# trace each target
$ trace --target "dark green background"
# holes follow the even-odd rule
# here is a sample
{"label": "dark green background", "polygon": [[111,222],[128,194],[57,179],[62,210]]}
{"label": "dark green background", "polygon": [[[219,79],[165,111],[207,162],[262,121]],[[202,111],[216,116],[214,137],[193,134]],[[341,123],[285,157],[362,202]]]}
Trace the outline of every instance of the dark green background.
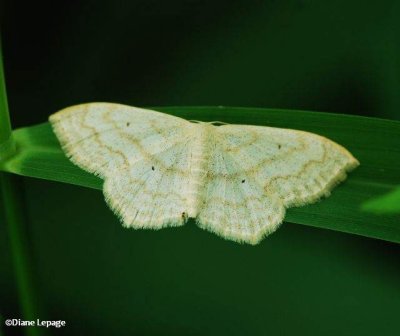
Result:
{"label": "dark green background", "polygon": [[[139,106],[184,105],[215,105],[273,107],[357,114],[396,119],[400,118],[400,89],[399,1],[133,1],[127,2],[67,1],[50,4],[6,0],[1,3],[3,49],[12,123],[15,128],[45,121],[50,114],[66,106],[89,101],[110,101]],[[170,335],[398,335],[400,331],[398,320],[400,308],[400,248],[394,244],[286,223],[273,235],[256,247],[238,245],[196,228],[192,221],[184,228],[156,232],[125,230],[107,208],[99,191],[31,179],[20,179],[25,193],[29,241],[35,282],[43,310],[39,318],[67,320],[68,327],[59,332],[66,334]],[[2,224],[0,230],[0,307],[3,318],[21,318],[6,233]]]}

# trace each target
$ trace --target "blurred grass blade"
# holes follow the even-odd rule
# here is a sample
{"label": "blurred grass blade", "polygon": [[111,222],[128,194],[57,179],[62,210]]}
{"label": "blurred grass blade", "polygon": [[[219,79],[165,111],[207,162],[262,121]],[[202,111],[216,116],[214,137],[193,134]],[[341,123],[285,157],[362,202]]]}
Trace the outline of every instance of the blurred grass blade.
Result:
{"label": "blurred grass blade", "polygon": [[[400,183],[400,148],[392,144],[400,144],[400,122],[355,116],[302,111],[248,108],[200,107],[162,107],[154,109],[192,120],[214,121],[216,120],[231,123],[262,125],[297,129],[313,132],[327,137],[344,146],[360,161],[361,165],[351,173],[346,181],[334,189],[330,197],[312,205],[289,209],[285,221],[346,232],[400,243],[400,216],[379,216],[361,211],[361,204],[371,198],[387,193]],[[15,130],[14,134],[17,145],[17,154],[2,165],[1,169],[21,175],[69,183],[87,187],[102,189],[102,180],[74,166],[64,155],[48,123]]]}
{"label": "blurred grass blade", "polygon": [[[32,272],[27,235],[26,224],[23,205],[22,194],[17,185],[17,177],[6,173],[0,172],[0,176],[1,208],[4,213],[5,222],[8,232],[9,245],[15,273],[15,280],[19,296],[22,315],[21,317],[26,320],[33,320],[40,315],[39,302],[32,279]],[[0,165],[15,154],[16,147],[11,131],[11,127],[6,90],[3,63],[1,41],[0,39]],[[29,336],[34,336],[47,334],[47,331],[37,328],[27,328],[25,334]]]}
{"label": "blurred grass blade", "polygon": [[384,195],[369,200],[362,205],[362,210],[378,214],[400,214],[400,187],[397,188]]}

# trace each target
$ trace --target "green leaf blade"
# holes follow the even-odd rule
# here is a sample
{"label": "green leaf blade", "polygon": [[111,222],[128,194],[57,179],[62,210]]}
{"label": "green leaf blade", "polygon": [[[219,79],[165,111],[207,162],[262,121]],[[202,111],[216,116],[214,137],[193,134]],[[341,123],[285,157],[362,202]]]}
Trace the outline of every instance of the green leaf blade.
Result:
{"label": "green leaf blade", "polygon": [[[348,179],[334,189],[331,196],[314,204],[302,207],[288,209],[285,220],[289,222],[313,226],[396,242],[400,243],[400,216],[381,216],[360,211],[361,205],[369,199],[390,192],[400,181],[400,148],[393,144],[400,144],[400,122],[355,116],[302,111],[248,108],[202,107],[156,107],[155,110],[179,116],[189,120],[218,121],[230,123],[259,125],[297,129],[312,132],[326,137],[344,146],[360,161],[360,166],[348,175]],[[21,175],[74,184],[86,187],[102,189],[102,180],[95,176],[86,172],[75,166],[65,157],[49,124],[42,124],[13,131],[17,146],[17,154],[2,165],[1,169]]]}

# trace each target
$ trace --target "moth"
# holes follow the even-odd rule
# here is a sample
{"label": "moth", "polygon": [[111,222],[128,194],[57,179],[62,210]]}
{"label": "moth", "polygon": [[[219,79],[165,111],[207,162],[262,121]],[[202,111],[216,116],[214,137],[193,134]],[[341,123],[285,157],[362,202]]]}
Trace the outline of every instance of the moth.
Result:
{"label": "moth", "polygon": [[282,222],[287,208],[310,204],[329,194],[334,186],[345,179],[347,173],[359,165],[358,161],[342,146],[324,137],[304,131],[260,126],[226,124],[218,126],[211,122],[191,122],[181,118],[150,110],[118,104],[104,103],[89,103],[66,108],[50,116],[49,120],[63,149],[72,162],[87,171],[96,174],[104,180],[103,190],[106,202],[119,217],[125,227],[151,229],[184,225],[189,218],[195,218],[197,225],[226,239],[256,245],[265,236],[275,231]]}

